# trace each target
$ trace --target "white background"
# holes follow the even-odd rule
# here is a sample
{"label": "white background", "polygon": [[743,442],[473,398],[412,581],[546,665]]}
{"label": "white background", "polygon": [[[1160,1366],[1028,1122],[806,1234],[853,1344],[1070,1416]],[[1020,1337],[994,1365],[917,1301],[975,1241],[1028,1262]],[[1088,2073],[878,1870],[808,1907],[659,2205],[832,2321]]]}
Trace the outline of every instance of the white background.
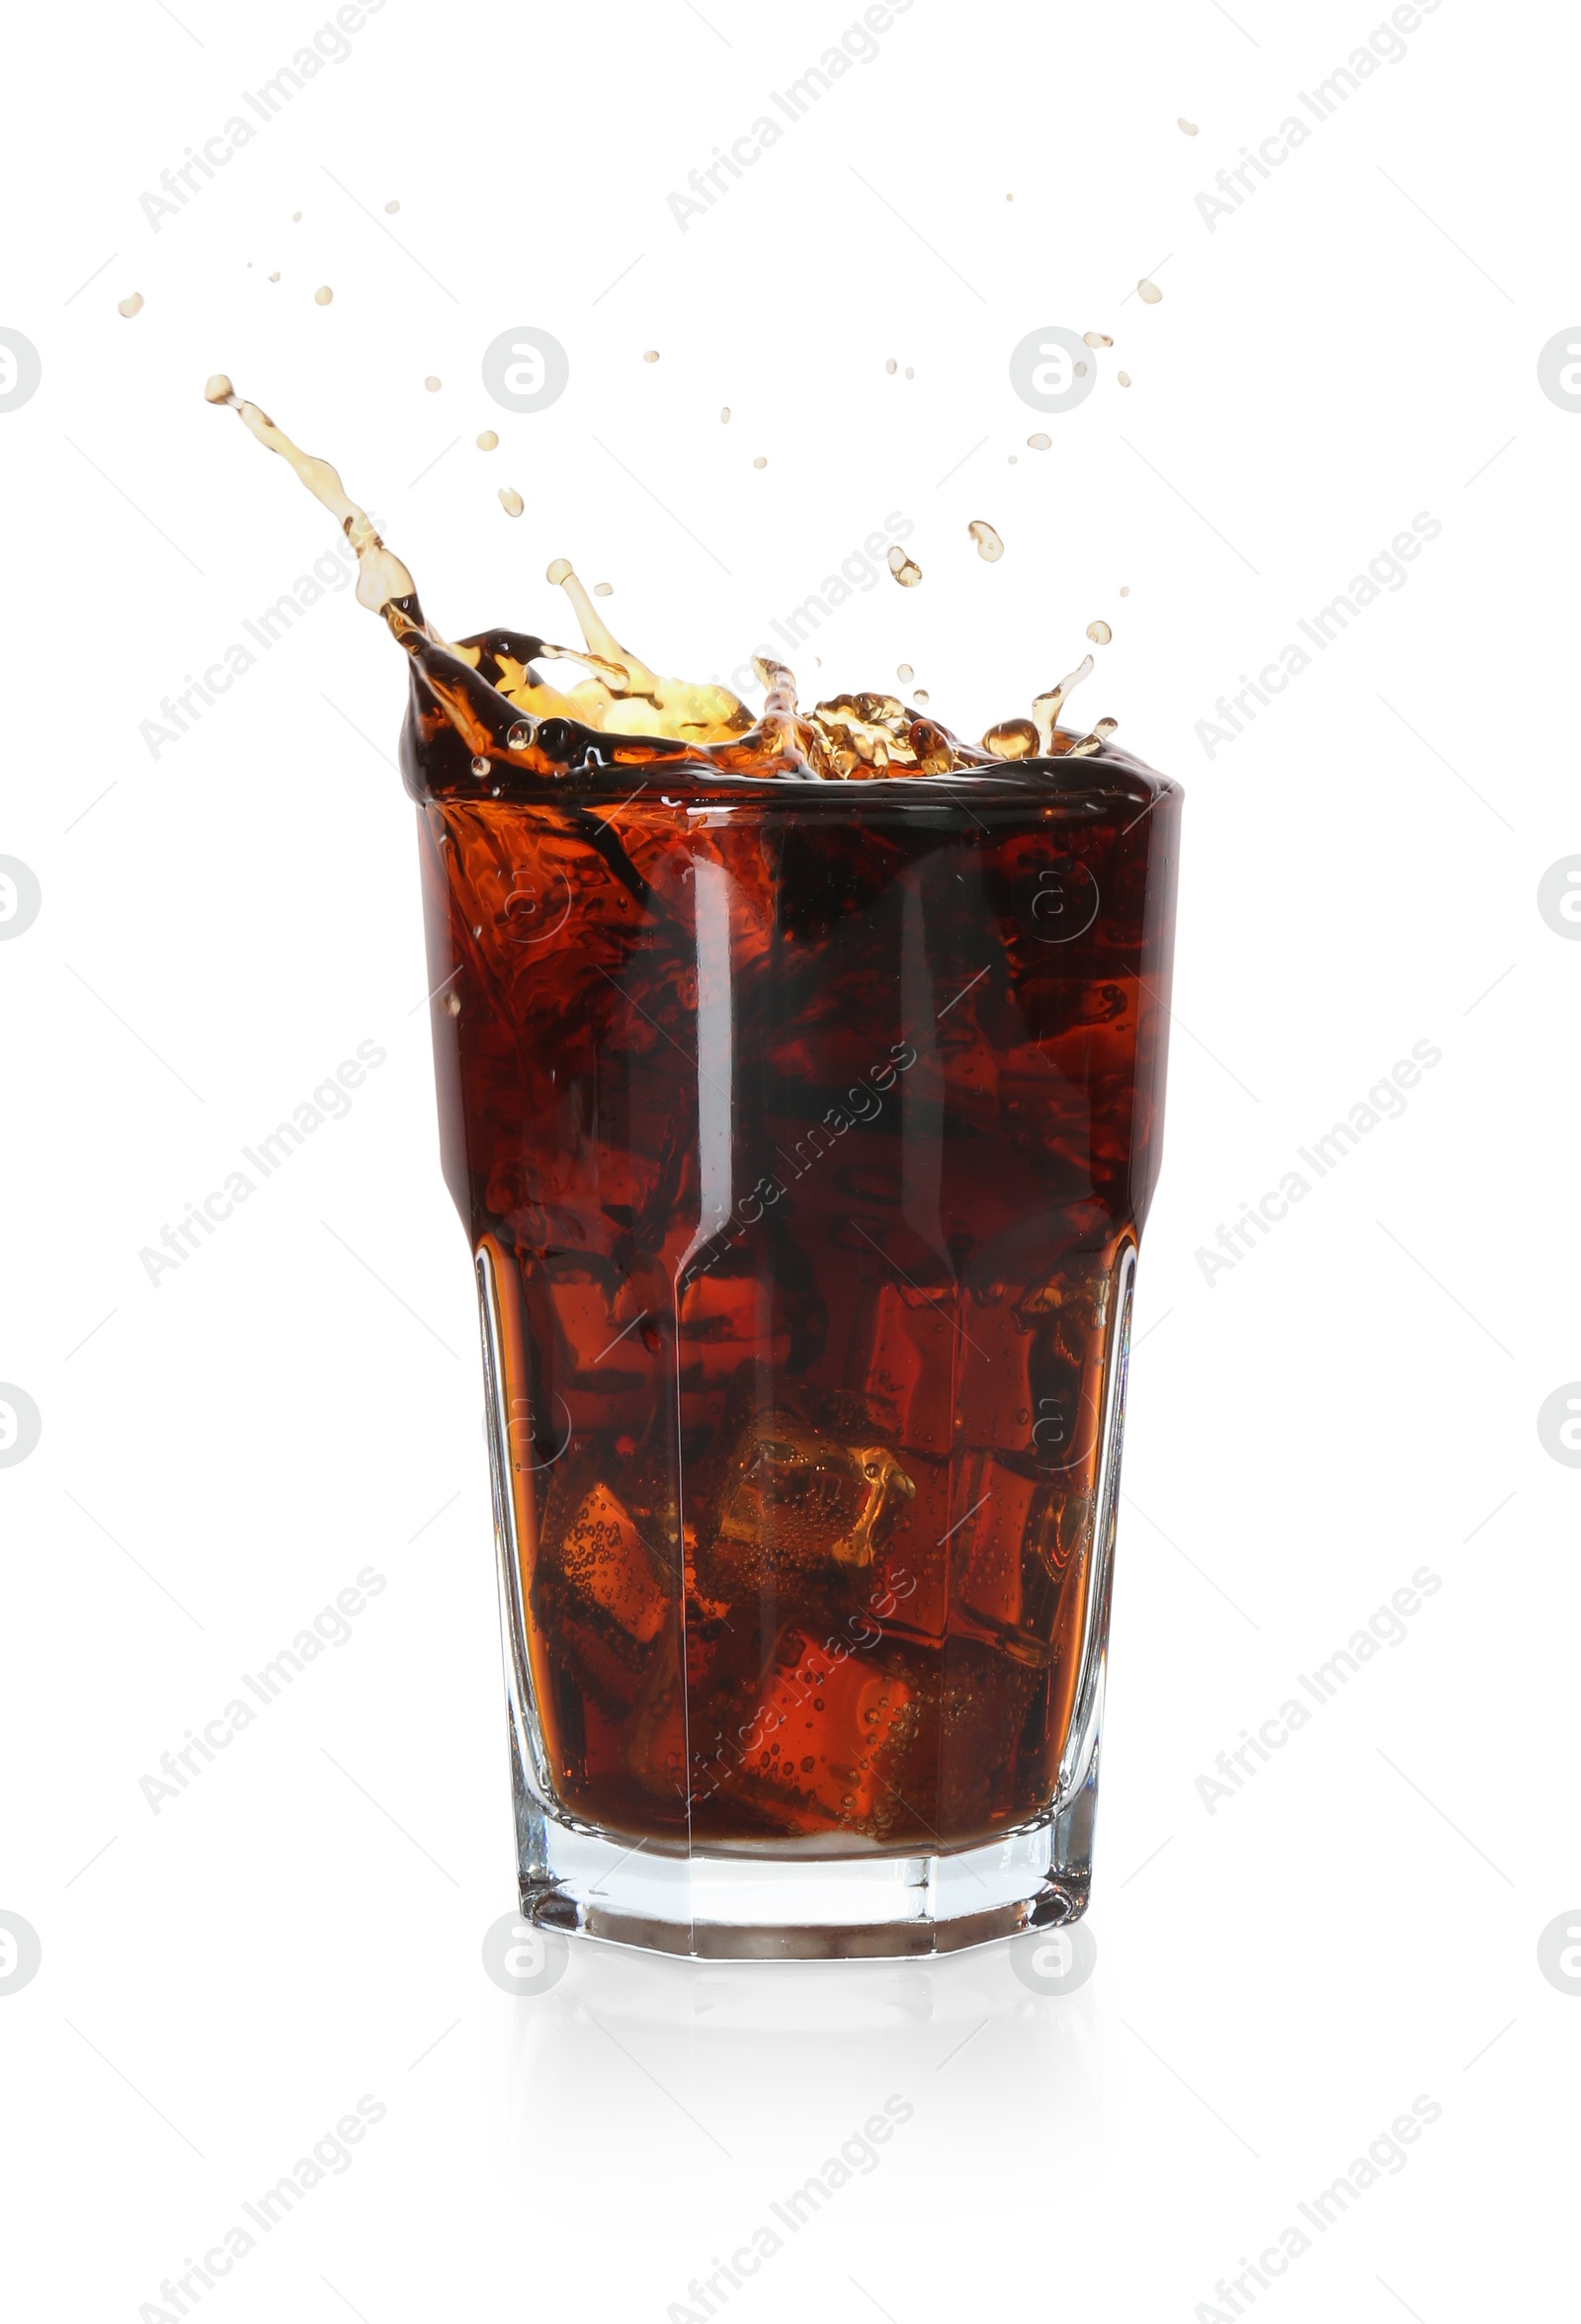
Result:
{"label": "white background", "polygon": [[[1387,17],[1359,4],[917,5],[686,233],[666,202],[853,22],[837,8],[625,0],[592,13],[395,1],[157,233],[138,201],[313,35],[321,15],[131,0],[12,30],[3,322],[41,350],[39,393],[0,417],[7,741],[0,845],[42,883],[37,924],[1,949],[8,1119],[0,1369],[42,1412],[41,1445],[0,1476],[5,1828],[0,1903],[39,1930],[42,1968],[0,2005],[10,2314],[129,2320],[368,2092],[388,2110],[353,2158],[208,2293],[216,2318],[659,2317],[894,2092],[915,2109],[884,2154],[730,2301],[744,2316],[925,2320],[1019,2308],[1185,2320],[1422,2093],[1443,2116],[1258,2302],[1286,2318],[1548,2316],[1574,2295],[1557,2222],[1574,2196],[1577,2001],[1539,1974],[1539,1934],[1581,1900],[1573,1793],[1576,1475],[1539,1445],[1538,1407],[1581,1371],[1569,1185],[1580,953],[1538,914],[1539,877],[1580,845],[1572,689],[1578,417],[1540,392],[1539,352],[1581,313],[1572,195],[1577,38],[1558,8],[1447,3],[1213,232],[1195,200]],[[200,392],[216,368],[344,468],[449,630],[563,625],[541,572],[556,553],[615,586],[613,624],[661,669],[727,672],[892,510],[912,516],[924,586],[860,593],[822,632],[812,684],[885,684],[902,658],[959,732],[1016,712],[1077,659],[1094,616],[1116,629],[1082,705],[1188,788],[1166,1165],[1141,1268],[1088,1986],[1062,2001],[1027,1993],[996,1949],[938,1965],[696,1969],[584,1946],[545,1999],[510,2000],[482,1974],[481,1935],[515,1900],[471,1273],[437,1162],[411,810],[390,768],[404,666],[348,592],[326,600],[156,761],[138,729],[333,542],[322,513]],[[137,1255],[366,1038],[388,1052],[354,1104],[156,1289]],[[387,1580],[352,1631],[157,1817],[138,1784],[367,1565]],[[1443,1063],[1252,1255],[1208,1285],[1194,1255],[1421,1039]],[[1196,1782],[1424,1564],[1443,1587],[1310,1726],[1210,1815]],[[1443,535],[1240,738],[1208,759],[1195,729],[1421,511]],[[1113,335],[1088,401],[1045,421],[1011,391],[1010,349],[1047,324]],[[482,348],[527,323],[564,342],[572,381],[552,410],[513,417],[482,391]],[[1008,544],[990,567],[965,537],[984,516]]]}

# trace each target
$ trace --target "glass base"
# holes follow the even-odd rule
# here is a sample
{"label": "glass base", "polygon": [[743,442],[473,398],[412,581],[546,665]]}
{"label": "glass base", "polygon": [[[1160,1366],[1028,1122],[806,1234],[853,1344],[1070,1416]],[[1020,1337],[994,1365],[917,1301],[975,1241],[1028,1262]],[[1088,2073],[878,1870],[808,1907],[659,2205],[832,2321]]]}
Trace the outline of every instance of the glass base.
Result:
{"label": "glass base", "polygon": [[712,1959],[799,1960],[908,1956],[951,1951],[1076,1920],[1088,1906],[1096,1765],[1074,1798],[1036,1825],[960,1851],[922,1854],[825,1853],[827,1842],[808,1842],[805,1855],[785,1842],[692,1854],[595,1833],[547,1818],[534,1801],[532,1861],[542,1868],[522,1878],[521,1914],[539,1926],[673,1954]]}

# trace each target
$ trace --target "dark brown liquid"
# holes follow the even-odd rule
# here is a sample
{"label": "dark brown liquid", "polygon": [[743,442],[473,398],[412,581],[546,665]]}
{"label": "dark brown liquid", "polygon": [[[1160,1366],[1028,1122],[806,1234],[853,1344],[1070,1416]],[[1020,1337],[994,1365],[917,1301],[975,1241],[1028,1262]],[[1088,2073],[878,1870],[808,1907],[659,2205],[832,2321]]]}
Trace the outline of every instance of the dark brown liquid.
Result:
{"label": "dark brown liquid", "polygon": [[406,765],[421,799],[445,1166],[499,1313],[499,1415],[547,1791],[576,1817],[657,1840],[721,1843],[822,1835],[900,1849],[979,1839],[1046,1812],[1069,1737],[1100,1559],[1098,1480],[1106,1371],[1118,1363],[1119,1286],[1157,1170],[1163,1069],[1161,993],[1178,792],[1124,761],[1036,762],[938,785],[871,784],[859,819],[837,785],[732,782],[705,763],[629,770],[630,799],[601,772],[480,788],[465,753],[418,690]]}

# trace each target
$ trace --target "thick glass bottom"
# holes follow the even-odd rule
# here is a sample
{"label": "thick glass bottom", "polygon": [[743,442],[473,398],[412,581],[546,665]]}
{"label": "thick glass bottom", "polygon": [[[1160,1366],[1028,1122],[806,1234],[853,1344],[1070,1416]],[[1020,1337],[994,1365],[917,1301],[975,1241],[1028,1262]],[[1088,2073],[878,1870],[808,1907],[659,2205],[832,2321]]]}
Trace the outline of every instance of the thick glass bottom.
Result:
{"label": "thick glass bottom", "polygon": [[1088,1905],[1096,1765],[1072,1800],[1034,1826],[958,1851],[920,1854],[817,1853],[826,1843],[686,1853],[606,1836],[546,1818],[533,1801],[531,1860],[541,1868],[522,1878],[522,1916],[537,1925],[653,1950],[711,1959],[841,1959],[942,1953],[1076,1920]]}

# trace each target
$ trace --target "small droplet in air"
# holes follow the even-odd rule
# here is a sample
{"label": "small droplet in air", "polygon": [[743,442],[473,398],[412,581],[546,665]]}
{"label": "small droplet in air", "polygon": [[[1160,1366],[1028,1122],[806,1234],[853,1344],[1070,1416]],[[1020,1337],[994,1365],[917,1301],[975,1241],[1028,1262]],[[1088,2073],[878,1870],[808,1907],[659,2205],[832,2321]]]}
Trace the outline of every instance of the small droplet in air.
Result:
{"label": "small droplet in air", "polygon": [[509,517],[518,518],[524,513],[525,504],[521,495],[512,487],[501,487],[498,493],[499,502]]}
{"label": "small droplet in air", "polygon": [[1089,640],[1098,644],[1107,644],[1112,641],[1113,632],[1110,623],[1100,619],[1091,622],[1086,629],[1086,635]]}
{"label": "small droplet in air", "polygon": [[1046,433],[1041,432],[1031,435],[1027,441],[1029,448],[1041,453],[1051,448],[1051,439]]}
{"label": "small droplet in air", "polygon": [[498,447],[499,438],[496,432],[491,429],[487,429],[479,433],[475,441],[477,449],[484,452],[490,452]]}
{"label": "small droplet in air", "polygon": [[884,369],[887,374],[893,375],[897,373],[898,367],[896,359],[891,358],[886,360]]}
{"label": "small droplet in air", "polygon": [[1095,349],[1112,347],[1114,343],[1112,336],[1090,330],[1084,334],[1084,343],[1089,347]]}
{"label": "small droplet in air", "polygon": [[730,406],[721,407],[719,416],[721,424],[729,424],[731,416]]}
{"label": "small droplet in air", "polygon": [[1073,377],[1086,377],[1089,368],[1085,360],[1078,360],[1073,367]]}
{"label": "small droplet in air", "polygon": [[386,214],[395,214],[399,212],[401,207],[398,200],[393,200],[386,203],[384,207]]}
{"label": "small droplet in air", "polygon": [[300,222],[303,214],[299,211],[292,213],[291,222]]}
{"label": "small droplet in air", "polygon": [[1126,371],[1120,371],[1117,374],[1118,384],[1123,388],[1128,388],[1132,383],[1131,376]]}
{"label": "small droplet in air", "polygon": [[1018,464],[1018,456],[1014,454],[1008,455],[1007,464]]}
{"label": "small droplet in air", "polygon": [[915,370],[911,367],[907,367],[905,371],[904,375],[907,380],[913,380],[915,376]]}
{"label": "small droplet in air", "polygon": [[909,683],[915,675],[913,666],[903,663],[897,666],[896,676],[902,684]]}
{"label": "small droplet in air", "polygon": [[472,757],[470,769],[473,777],[481,780],[487,778],[492,773],[491,762],[486,756],[480,755]]}
{"label": "small droplet in air", "polygon": [[1159,303],[1163,294],[1156,285],[1143,278],[1137,285],[1137,293],[1145,303]]}
{"label": "small droplet in air", "polygon": [[913,702],[919,706],[927,706],[930,701],[929,693],[925,690],[918,689],[913,695]]}
{"label": "small droplet in air", "polygon": [[424,383],[427,391],[431,393],[438,392],[442,386],[442,379],[437,375],[431,374],[426,376]]}
{"label": "small droplet in air", "polygon": [[614,586],[606,581],[594,585],[593,594],[598,597],[608,598],[614,594]]}
{"label": "small droplet in air", "polygon": [[332,302],[334,294],[332,289],[326,285],[318,288],[314,293],[314,302],[322,307],[326,306]]}
{"label": "small droplet in air", "polygon": [[509,729],[506,736],[506,747],[513,752],[525,750],[532,739],[532,727],[525,721],[516,721]]}
{"label": "small droplet in air", "polygon": [[570,560],[558,556],[550,562],[545,572],[545,579],[551,586],[561,586],[571,578],[573,569]]}
{"label": "small droplet in air", "polygon": [[759,456],[754,458],[753,463],[755,469],[763,469],[767,467],[768,461],[766,456]]}
{"label": "small droplet in air", "polygon": [[985,561],[998,561],[1004,553],[1004,544],[994,528],[984,520],[974,520],[968,526],[968,535],[976,544],[979,556]]}
{"label": "small droplet in air", "polygon": [[271,273],[268,279],[271,283],[278,283],[281,279],[281,274],[278,272]]}
{"label": "small droplet in air", "polygon": [[206,383],[205,396],[209,403],[218,404],[226,402],[234,391],[228,375],[217,374],[211,375]]}
{"label": "small droplet in air", "polygon": [[642,360],[650,365],[659,362],[659,350],[651,349],[644,352]]}
{"label": "small droplet in air", "polygon": [[133,292],[119,302],[118,311],[122,316],[129,319],[134,316],[141,310],[144,303],[141,292]]}
{"label": "small droplet in air", "polygon": [[1196,136],[1198,132],[1198,125],[1181,116],[1178,120],[1177,125],[1182,132],[1189,136]]}
{"label": "small droplet in air", "polygon": [[1130,585],[1124,585],[1120,588],[1119,594],[1121,598],[1127,598],[1130,593]]}
{"label": "small droplet in air", "polygon": [[907,554],[904,548],[897,543],[889,547],[887,561],[890,572],[901,586],[911,588],[917,586],[923,577],[921,569]]}

